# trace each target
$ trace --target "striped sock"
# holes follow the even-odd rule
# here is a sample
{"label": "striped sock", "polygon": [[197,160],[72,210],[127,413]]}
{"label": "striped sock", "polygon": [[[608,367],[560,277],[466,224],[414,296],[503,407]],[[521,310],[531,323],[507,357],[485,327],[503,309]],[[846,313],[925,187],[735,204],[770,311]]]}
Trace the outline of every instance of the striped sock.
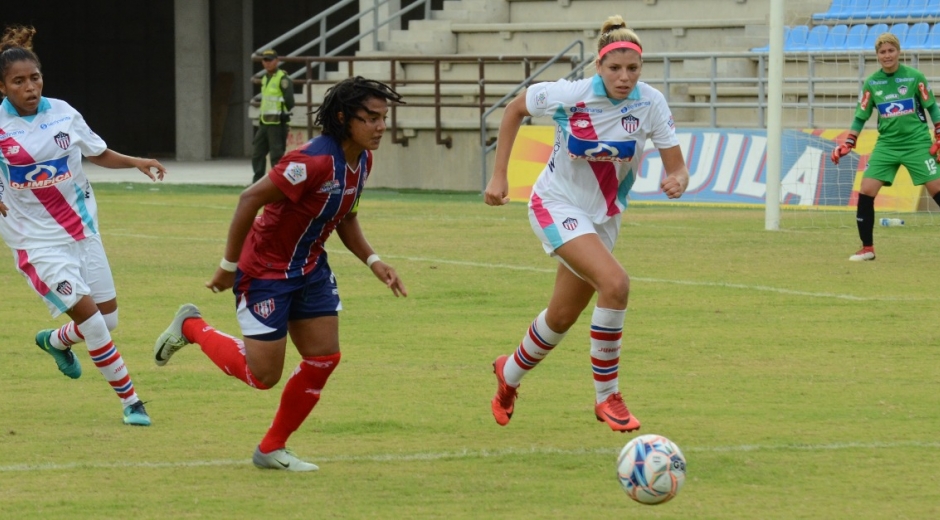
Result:
{"label": "striped sock", "polygon": [[84,341],[84,337],[79,332],[74,322],[70,321],[53,332],[50,338],[50,343],[55,349],[64,350],[77,343]]}
{"label": "striped sock", "polygon": [[592,317],[590,337],[591,349],[591,359],[597,403],[603,402],[612,394],[618,392],[618,381],[619,361],[622,337],[622,332],[626,310],[618,310],[595,307]]}
{"label": "striped sock", "polygon": [[557,333],[550,329],[545,320],[547,309],[542,311],[532,323],[515,352],[507,361],[504,366],[504,378],[507,384],[514,387],[519,385],[523,376],[549,354],[554,347],[563,339],[566,333]]}
{"label": "striped sock", "polygon": [[265,453],[284,448],[290,435],[298,429],[320,399],[321,392],[331,374],[340,361],[342,354],[338,352],[327,356],[305,357],[291,375],[282,393],[280,404],[272,424],[259,446],[260,452]]}
{"label": "striped sock", "polygon": [[254,388],[265,389],[269,388],[254,377],[247,363],[244,344],[242,340],[217,330],[208,324],[201,318],[194,317],[185,320],[182,327],[183,335],[188,341],[198,344],[207,357],[227,374],[237,378]]}
{"label": "striped sock", "polygon": [[86,340],[86,346],[93,362],[114,390],[125,407],[135,403],[139,401],[124,361],[113,342],[102,314],[98,312],[87,320],[77,326]]}

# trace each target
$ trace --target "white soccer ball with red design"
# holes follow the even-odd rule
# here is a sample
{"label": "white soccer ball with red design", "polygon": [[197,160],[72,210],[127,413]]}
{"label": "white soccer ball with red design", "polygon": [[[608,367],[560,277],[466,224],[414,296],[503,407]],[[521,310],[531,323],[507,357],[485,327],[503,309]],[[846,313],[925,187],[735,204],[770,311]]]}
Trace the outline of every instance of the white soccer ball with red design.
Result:
{"label": "white soccer ball with red design", "polygon": [[647,434],[636,437],[627,443],[620,453],[617,460],[618,477],[623,490],[634,500],[643,504],[652,505],[664,503],[675,497],[684,483],[686,471],[686,461],[678,446],[664,436]]}

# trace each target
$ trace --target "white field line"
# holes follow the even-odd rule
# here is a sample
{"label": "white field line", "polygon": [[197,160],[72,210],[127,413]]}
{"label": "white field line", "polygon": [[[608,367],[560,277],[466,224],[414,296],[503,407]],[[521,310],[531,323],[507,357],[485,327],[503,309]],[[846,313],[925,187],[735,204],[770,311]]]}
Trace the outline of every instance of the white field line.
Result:
{"label": "white field line", "polygon": [[[466,450],[438,452],[424,452],[407,454],[399,453],[367,455],[346,455],[309,459],[319,464],[353,462],[380,463],[391,462],[395,463],[463,459],[486,459],[533,455],[589,456],[602,455],[616,455],[620,448],[568,449],[535,446],[527,448],[509,448],[489,450]],[[819,444],[748,445],[682,448],[684,453],[722,453],[745,452],[802,451],[807,452],[849,450],[892,450],[900,448],[919,448],[940,449],[940,442],[918,441],[897,442],[854,442]],[[223,459],[166,462],[126,461],[110,462],[23,464],[0,466],[0,473],[79,470],[84,469],[105,469],[138,468],[146,469],[189,468],[250,465],[250,459]]]}
{"label": "white field line", "polygon": [[[684,280],[672,280],[634,276],[630,276],[631,280],[641,282],[735,289],[817,298],[825,298],[864,302],[874,301],[903,302],[929,301],[934,298],[879,296],[868,297],[846,294],[803,291],[760,285],[737,284],[733,283]],[[432,258],[382,254],[387,258],[416,262],[422,262],[477,267],[489,269],[500,269],[547,273],[555,273],[555,269],[506,264],[500,264]],[[119,232],[109,232],[105,236],[120,236],[145,239],[164,240],[170,239],[175,240],[205,242],[224,243],[225,238],[187,237],[167,237]],[[327,253],[331,255],[342,254],[352,254],[346,250],[337,250],[330,249]]]}

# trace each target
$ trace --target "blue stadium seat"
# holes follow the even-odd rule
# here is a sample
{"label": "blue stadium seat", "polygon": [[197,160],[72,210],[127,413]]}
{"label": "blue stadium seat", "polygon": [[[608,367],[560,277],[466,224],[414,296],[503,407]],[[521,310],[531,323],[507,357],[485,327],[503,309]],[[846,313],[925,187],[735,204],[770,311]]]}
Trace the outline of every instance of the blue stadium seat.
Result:
{"label": "blue stadium seat", "polygon": [[875,7],[869,6],[869,16],[874,19],[888,19],[905,18],[908,16],[909,8],[909,0],[885,0],[883,7]]}
{"label": "blue stadium seat", "polygon": [[927,0],[924,15],[926,17],[936,17],[940,16],[940,0]]}
{"label": "blue stadium seat", "polygon": [[863,46],[863,50],[867,50],[874,51],[874,46],[875,42],[880,35],[888,31],[888,24],[881,23],[870,26]]}
{"label": "blue stadium seat", "polygon": [[889,31],[897,37],[899,42],[903,42],[906,40],[909,29],[908,24],[904,23],[899,23],[891,26]]}
{"label": "blue stadium seat", "polygon": [[925,49],[930,30],[930,25],[924,22],[913,24],[908,32],[906,40],[902,41],[902,49],[907,50],[912,50]]}
{"label": "blue stadium seat", "polygon": [[940,23],[937,23],[932,27],[926,43],[925,44],[925,48],[935,50],[940,50]]}
{"label": "blue stadium seat", "polygon": [[868,25],[864,24],[858,24],[852,26],[849,30],[844,45],[843,50],[863,50],[866,36],[868,32]]}
{"label": "blue stadium seat", "polygon": [[831,27],[821,50],[828,51],[840,51],[844,50],[848,32],[848,26],[844,24],[840,24]]}
{"label": "blue stadium seat", "polygon": [[910,0],[908,6],[907,11],[907,15],[914,19],[926,17],[927,8],[929,0]]}
{"label": "blue stadium seat", "polygon": [[826,40],[829,30],[829,26],[825,25],[814,26],[809,32],[804,47],[798,50],[815,51],[824,50]]}
{"label": "blue stadium seat", "polygon": [[804,25],[799,25],[791,28],[784,44],[784,51],[794,51],[805,50],[806,46],[806,42],[809,30],[808,26]]}
{"label": "blue stadium seat", "polygon": [[852,18],[854,13],[864,13],[867,9],[869,0],[833,0],[830,5],[829,9],[823,13],[817,13],[813,14],[813,20],[819,21],[830,20],[843,20]]}
{"label": "blue stadium seat", "polygon": [[883,18],[886,11],[889,0],[870,0],[869,4],[866,10],[862,11],[857,11],[853,17],[854,18],[859,18],[878,19]]}

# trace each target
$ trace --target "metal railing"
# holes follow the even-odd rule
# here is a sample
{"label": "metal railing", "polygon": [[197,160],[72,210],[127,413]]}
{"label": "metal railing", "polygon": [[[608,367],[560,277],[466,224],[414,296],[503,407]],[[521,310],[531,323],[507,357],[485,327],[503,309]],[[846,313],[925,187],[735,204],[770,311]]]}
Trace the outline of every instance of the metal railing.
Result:
{"label": "metal railing", "polygon": [[[429,101],[408,102],[404,105],[391,105],[389,128],[393,143],[408,146],[408,137],[399,133],[399,111],[414,108],[433,108],[435,113],[434,124],[436,143],[450,148],[453,143],[452,137],[443,135],[443,110],[449,108],[477,108],[481,116],[490,108],[488,87],[502,85],[518,87],[521,78],[535,77],[554,64],[570,64],[573,69],[584,60],[583,51],[575,54],[500,56],[484,55],[470,56],[456,55],[434,56],[415,56],[411,55],[363,57],[284,57],[282,61],[303,65],[301,70],[305,71],[304,79],[293,79],[294,86],[301,85],[305,93],[305,99],[295,104],[306,109],[306,127],[308,138],[313,137],[314,121],[312,110],[322,103],[313,97],[314,86],[331,86],[335,81],[314,78],[314,69],[328,63],[339,63],[346,71],[345,77],[355,76],[355,64],[366,62],[383,62],[388,64],[388,79],[376,78],[386,82],[394,89],[411,86],[426,85],[434,86]],[[418,79],[400,78],[398,72],[399,66],[420,64],[433,66],[433,79]],[[476,77],[465,79],[442,79],[443,64],[449,68],[456,64],[474,64],[477,71]],[[519,65],[519,77],[510,79],[493,79],[487,76],[487,66],[513,64]],[[462,86],[472,86],[474,102],[461,101],[447,91],[449,87]],[[532,73],[537,66],[538,73]]]}
{"label": "metal railing", "polygon": [[[401,19],[406,14],[422,7],[424,19],[430,19],[431,0],[418,0],[394,13],[390,13],[386,19],[380,21],[380,8],[386,6],[392,0],[373,0],[373,6],[362,10],[360,0],[341,0],[326,10],[300,24],[256,50],[254,54],[259,56],[263,50],[276,47],[313,26],[318,26],[319,36],[285,55],[289,57],[301,57],[311,48],[317,47],[317,56],[324,57],[336,56],[367,37],[371,37],[373,48],[377,49],[379,45],[378,34],[379,29]],[[355,37],[331,49],[327,49],[327,40],[352,24],[359,24],[360,19],[372,16],[372,28],[360,33]],[[327,27],[328,16],[352,4],[360,6],[358,14],[333,27]],[[295,79],[308,73],[303,68],[289,74],[291,78]],[[326,73],[325,67],[319,66],[317,75],[319,80],[325,79]],[[253,76],[257,78],[264,74],[263,69]]]}

